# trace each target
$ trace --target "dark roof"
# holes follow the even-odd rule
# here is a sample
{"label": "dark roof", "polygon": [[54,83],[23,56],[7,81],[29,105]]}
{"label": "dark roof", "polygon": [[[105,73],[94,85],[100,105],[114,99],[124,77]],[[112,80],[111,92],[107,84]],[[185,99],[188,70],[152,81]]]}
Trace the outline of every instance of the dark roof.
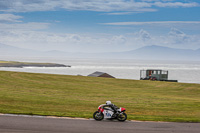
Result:
{"label": "dark roof", "polygon": [[93,73],[88,75],[88,76],[93,77],[107,77],[114,78],[114,77],[106,73],[102,72],[99,72],[97,71]]}
{"label": "dark roof", "polygon": [[87,76],[97,77],[104,74],[103,72],[99,72],[97,71],[93,73]]}

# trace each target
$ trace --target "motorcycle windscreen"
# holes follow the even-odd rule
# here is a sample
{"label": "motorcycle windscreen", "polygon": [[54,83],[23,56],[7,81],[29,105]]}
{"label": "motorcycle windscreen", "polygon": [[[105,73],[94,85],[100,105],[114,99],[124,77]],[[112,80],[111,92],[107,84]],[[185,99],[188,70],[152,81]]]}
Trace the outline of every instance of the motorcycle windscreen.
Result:
{"label": "motorcycle windscreen", "polygon": [[108,110],[104,110],[103,115],[104,113],[104,118],[111,118],[114,113],[114,112]]}

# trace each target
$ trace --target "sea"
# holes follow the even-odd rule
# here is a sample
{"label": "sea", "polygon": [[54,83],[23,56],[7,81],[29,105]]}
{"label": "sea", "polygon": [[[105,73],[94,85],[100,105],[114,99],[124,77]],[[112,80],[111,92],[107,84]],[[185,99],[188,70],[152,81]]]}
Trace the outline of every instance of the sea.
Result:
{"label": "sea", "polygon": [[153,60],[144,60],[122,59],[80,59],[74,58],[76,59],[70,58],[40,57],[4,57],[0,60],[13,61],[31,62],[46,63],[57,63],[66,65],[70,65],[72,67],[34,67],[14,68],[0,67],[1,72],[2,71],[15,71],[20,72],[43,73],[51,74],[70,75],[79,75],[86,76],[96,71],[108,73],[116,78],[121,79],[140,80],[140,70],[153,69],[155,69],[168,70],[169,76],[168,74],[168,79],[171,80],[178,80],[178,82],[185,83],[195,83],[200,84],[200,61],[171,61],[161,60],[157,61]]}

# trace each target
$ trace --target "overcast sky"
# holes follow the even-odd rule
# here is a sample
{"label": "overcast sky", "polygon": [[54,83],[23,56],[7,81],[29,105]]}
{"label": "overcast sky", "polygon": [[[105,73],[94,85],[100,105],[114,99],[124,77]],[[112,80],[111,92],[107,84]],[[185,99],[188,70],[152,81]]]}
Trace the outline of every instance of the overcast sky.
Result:
{"label": "overcast sky", "polygon": [[23,48],[33,49],[45,51],[52,50],[56,50],[72,52],[114,52],[131,50],[145,46],[152,45],[166,46],[171,48],[194,49],[200,48],[200,0],[0,0],[0,43]]}

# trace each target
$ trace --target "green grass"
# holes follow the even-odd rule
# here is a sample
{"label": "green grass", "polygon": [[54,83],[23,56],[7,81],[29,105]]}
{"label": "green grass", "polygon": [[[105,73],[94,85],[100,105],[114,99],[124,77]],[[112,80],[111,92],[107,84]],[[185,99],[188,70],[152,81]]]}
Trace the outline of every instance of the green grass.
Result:
{"label": "green grass", "polygon": [[130,120],[155,121],[200,122],[200,84],[177,83],[169,82],[149,81],[127,80],[119,79],[99,78],[79,76],[56,75],[46,74],[39,74],[15,72],[0,71],[0,113],[25,114],[59,116],[61,116],[91,118],[94,111],[96,111],[98,106],[108,100],[119,106],[126,108],[129,121]]}

